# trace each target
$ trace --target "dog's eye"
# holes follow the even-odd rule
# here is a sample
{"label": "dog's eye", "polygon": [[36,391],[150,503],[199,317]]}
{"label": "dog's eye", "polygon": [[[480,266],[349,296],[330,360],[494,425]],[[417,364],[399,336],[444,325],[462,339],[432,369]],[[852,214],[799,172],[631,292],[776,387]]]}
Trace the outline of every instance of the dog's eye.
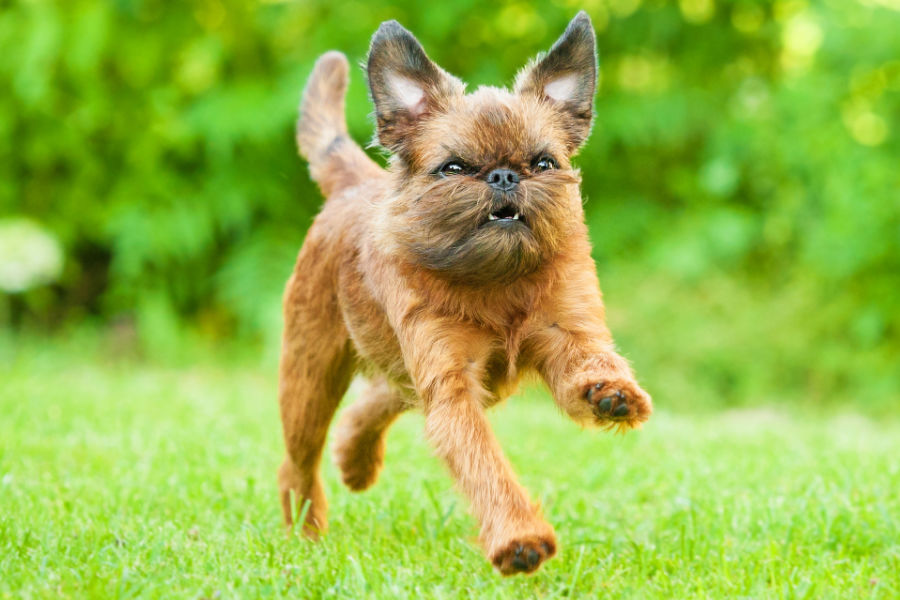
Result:
{"label": "dog's eye", "polygon": [[557,169],[558,165],[557,161],[553,157],[547,156],[541,156],[534,164],[534,169],[537,171],[546,171],[552,169]]}
{"label": "dog's eye", "polygon": [[448,161],[439,168],[439,172],[442,176],[457,175],[463,174],[465,171],[465,166],[458,161]]}

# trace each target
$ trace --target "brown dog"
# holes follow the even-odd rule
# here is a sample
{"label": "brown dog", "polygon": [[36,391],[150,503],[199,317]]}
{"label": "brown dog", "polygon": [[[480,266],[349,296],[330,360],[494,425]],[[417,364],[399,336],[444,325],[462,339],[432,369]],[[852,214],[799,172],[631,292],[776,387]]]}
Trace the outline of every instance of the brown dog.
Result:
{"label": "brown dog", "polygon": [[379,167],[348,137],[343,113],[348,66],[344,55],[332,51],[319,58],[304,94],[297,134],[299,146],[327,200],[306,237],[284,297],[285,330],[280,371],[280,405],[287,455],[279,473],[280,496],[287,525],[293,524],[292,492],[311,538],[326,530],[327,505],[318,468],[329,423],[354,374],[361,371],[371,382],[337,427],[335,455],[346,485],[357,491],[374,484],[383,461],[386,430],[399,414],[412,406],[424,409],[427,435],[471,502],[487,555],[502,573],[530,572],[556,552],[555,533],[520,485],[491,432],[483,411],[511,394],[524,374],[534,371],[545,379],[558,405],[580,424],[627,429],[649,418],[651,398],[639,387],[626,361],[614,351],[590,251],[579,189],[580,176],[569,161],[590,133],[597,68],[594,33],[587,14],[579,13],[550,51],[519,73],[513,91],[484,87],[465,95],[463,84],[430,61],[416,39],[395,21],[383,23],[372,39],[367,69],[377,120],[377,141],[392,154],[388,170]]}

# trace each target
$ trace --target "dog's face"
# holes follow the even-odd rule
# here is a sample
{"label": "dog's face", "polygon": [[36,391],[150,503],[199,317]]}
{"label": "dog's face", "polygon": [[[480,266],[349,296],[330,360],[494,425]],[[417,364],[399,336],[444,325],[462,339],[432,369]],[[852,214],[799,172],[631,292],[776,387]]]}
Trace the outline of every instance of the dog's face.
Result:
{"label": "dog's face", "polygon": [[449,279],[474,284],[505,283],[532,272],[557,253],[568,235],[583,220],[577,175],[569,161],[590,132],[597,67],[594,35],[588,16],[580,12],[549,52],[519,73],[513,92],[494,88],[481,88],[466,96],[463,84],[430,61],[415,38],[395,22],[384,23],[374,36],[368,60],[369,85],[376,109],[378,142],[393,153],[397,189],[383,216],[389,234],[417,263]]}

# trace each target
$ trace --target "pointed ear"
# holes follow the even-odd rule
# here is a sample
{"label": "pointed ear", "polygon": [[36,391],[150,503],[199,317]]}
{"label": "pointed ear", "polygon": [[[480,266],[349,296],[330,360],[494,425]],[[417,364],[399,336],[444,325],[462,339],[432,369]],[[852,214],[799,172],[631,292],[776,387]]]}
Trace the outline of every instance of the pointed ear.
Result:
{"label": "pointed ear", "polygon": [[372,38],[367,64],[368,81],[377,119],[377,138],[380,145],[392,151],[402,153],[405,142],[420,120],[442,109],[450,97],[464,93],[463,84],[430,61],[416,38],[396,21],[383,22]]}
{"label": "pointed ear", "polygon": [[596,88],[598,66],[595,36],[590,19],[586,12],[581,11],[574,17],[563,34],[545,55],[540,55],[520,72],[516,78],[515,92],[520,95],[535,95],[557,107],[564,114],[570,149],[574,152],[588,137],[593,116],[593,100]]}

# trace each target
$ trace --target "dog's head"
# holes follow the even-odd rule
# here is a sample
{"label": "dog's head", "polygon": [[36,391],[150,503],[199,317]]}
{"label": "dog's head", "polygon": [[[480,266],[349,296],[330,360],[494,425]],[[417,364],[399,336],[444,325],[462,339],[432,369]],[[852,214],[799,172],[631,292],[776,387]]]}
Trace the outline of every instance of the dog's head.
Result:
{"label": "dog's head", "polygon": [[373,37],[367,67],[371,94],[375,107],[378,143],[391,152],[397,188],[383,215],[388,233],[417,263],[449,279],[476,284],[505,283],[532,272],[554,256],[583,219],[578,174],[569,163],[590,132],[597,73],[595,38],[589,17],[581,11],[550,50],[520,71],[512,91],[483,87],[467,95],[461,82],[430,61],[414,36],[395,21],[383,23]]}

